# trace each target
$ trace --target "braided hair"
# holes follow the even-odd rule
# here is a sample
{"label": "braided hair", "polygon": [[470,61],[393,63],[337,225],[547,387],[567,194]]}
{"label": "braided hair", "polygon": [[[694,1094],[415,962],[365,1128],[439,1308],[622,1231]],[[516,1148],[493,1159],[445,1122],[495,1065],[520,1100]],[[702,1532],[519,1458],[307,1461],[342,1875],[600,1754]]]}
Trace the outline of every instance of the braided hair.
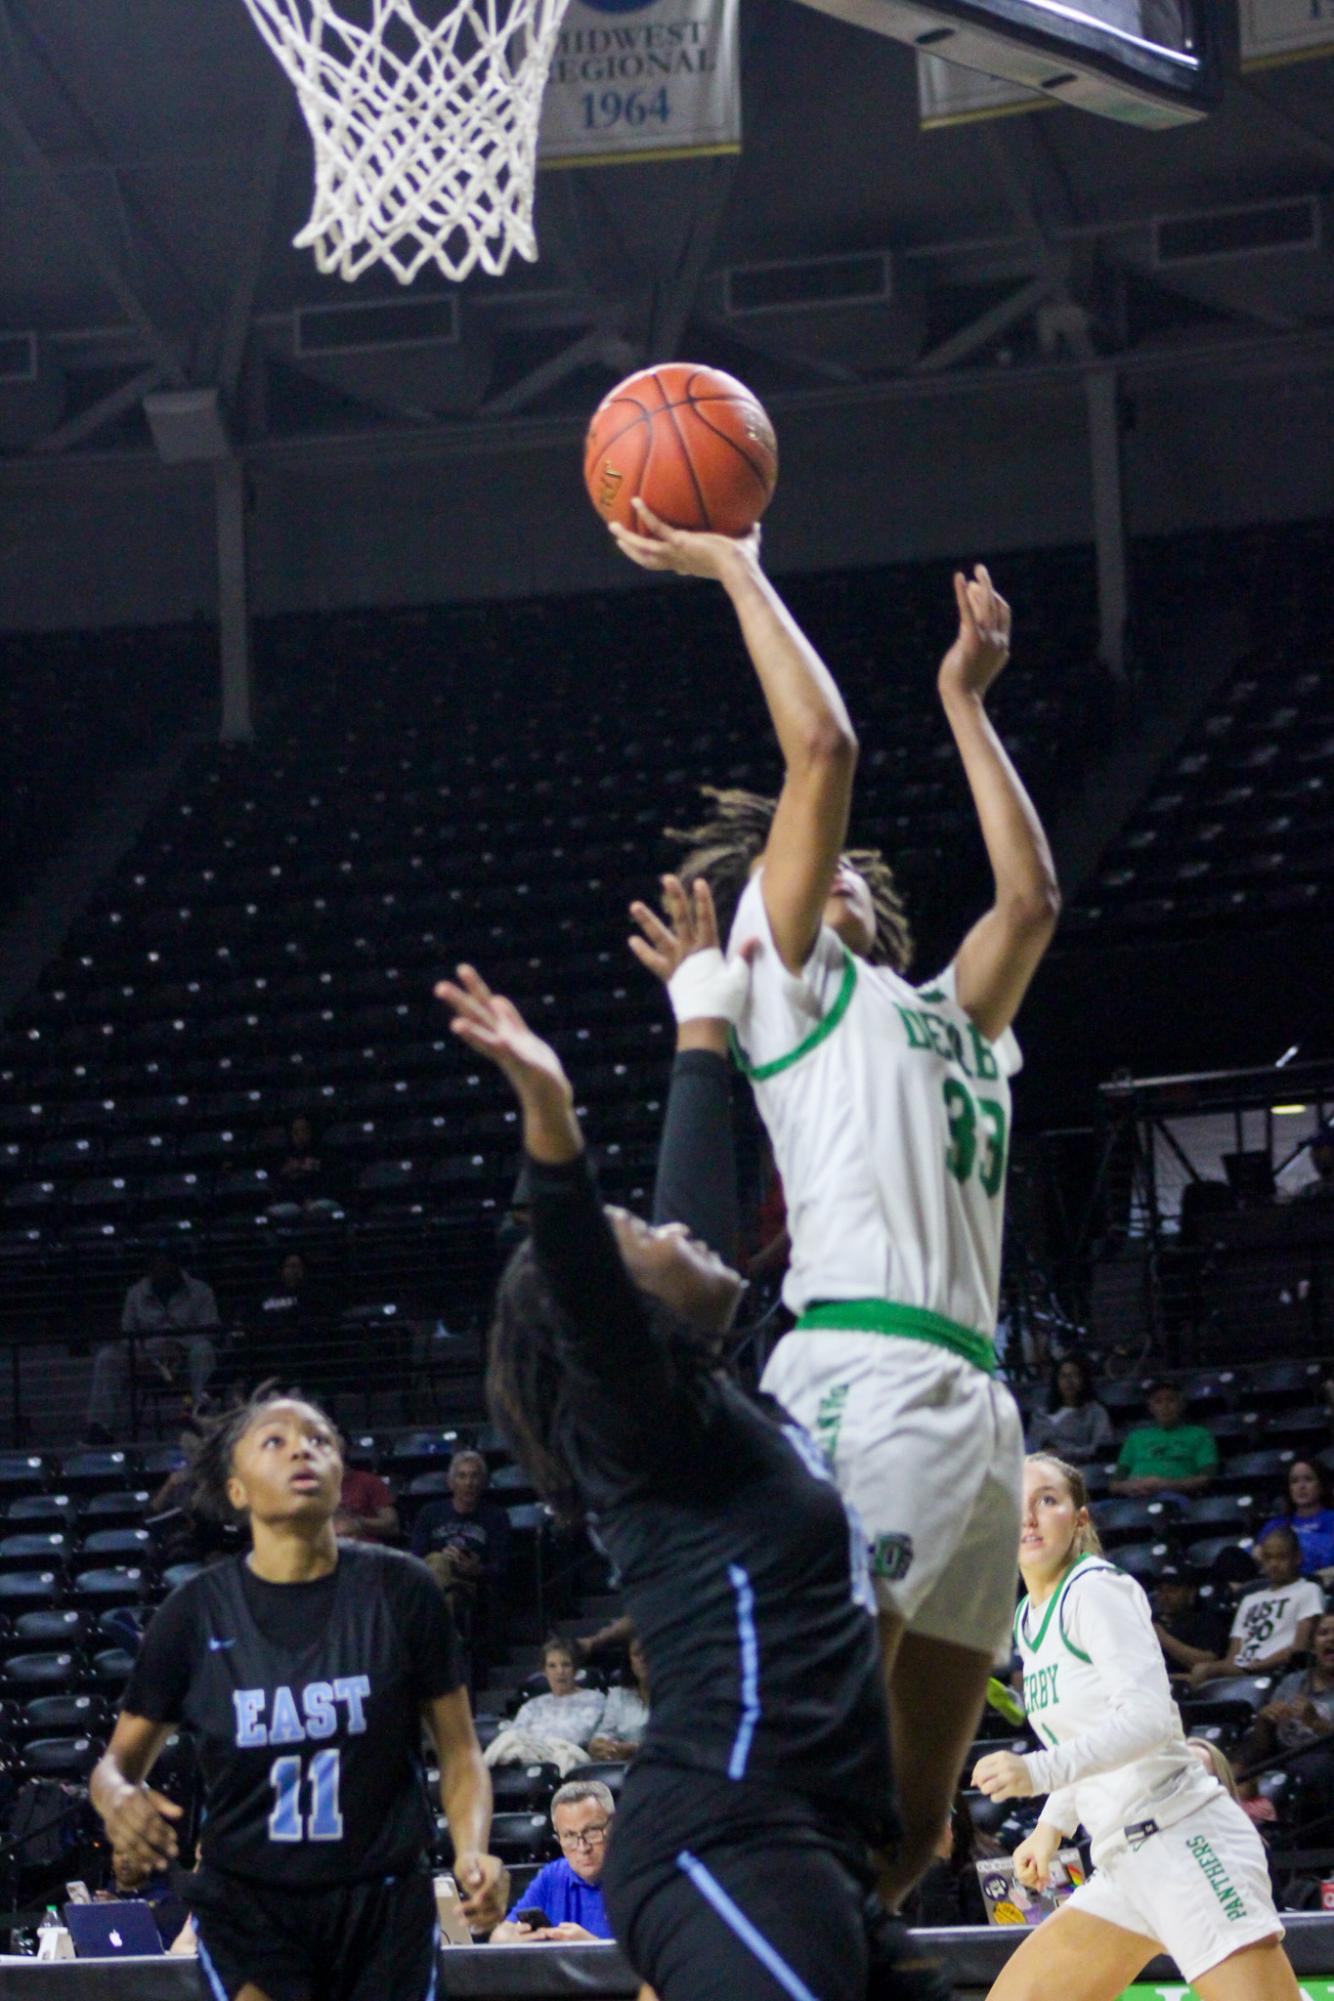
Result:
{"label": "braided hair", "polygon": [[297,1400],[312,1409],[327,1423],[341,1451],[342,1437],[322,1407],[296,1387],[284,1387],[277,1378],[271,1378],[257,1387],[246,1400],[201,1423],[201,1442],[192,1464],[188,1506],[190,1510],[215,1521],[236,1526],[247,1519],[244,1511],[235,1509],[226,1490],[234,1471],[233,1459],[237,1445],[254,1424],[260,1421],[267,1408]]}
{"label": "braided hair", "polygon": [[[581,1522],[585,1513],[576,1466],[578,1451],[566,1395],[562,1346],[566,1331],[565,1317],[529,1239],[514,1251],[500,1280],[490,1335],[485,1389],[489,1412],[540,1496],[562,1524]],[[649,1325],[647,1337],[663,1341],[681,1375],[705,1374],[722,1366],[725,1336],[699,1327],[639,1288],[640,1302]]]}
{"label": "braided hair", "polygon": [[[727,938],[753,867],[765,850],[778,801],[740,789],[706,786],[699,788],[713,811],[694,828],[665,828],[666,838],[689,847],[676,872],[687,886],[701,876],[708,882],[717,912],[721,938]],[[903,973],[911,963],[914,948],[911,930],[891,868],[878,848],[847,849],[846,859],[868,885],[875,916],[875,938],[869,961]]]}

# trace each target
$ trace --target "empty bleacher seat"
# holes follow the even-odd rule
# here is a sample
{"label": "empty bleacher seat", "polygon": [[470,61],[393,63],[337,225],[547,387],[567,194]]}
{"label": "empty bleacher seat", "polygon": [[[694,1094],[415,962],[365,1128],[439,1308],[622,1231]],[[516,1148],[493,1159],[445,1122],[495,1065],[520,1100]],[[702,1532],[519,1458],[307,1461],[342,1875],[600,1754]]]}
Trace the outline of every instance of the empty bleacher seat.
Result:
{"label": "empty bleacher seat", "polygon": [[104,1740],[82,1736],[52,1736],[35,1739],[24,1745],[22,1753],[23,1766],[30,1775],[84,1781],[101,1756],[104,1746]]}
{"label": "empty bleacher seat", "polygon": [[[548,1807],[552,1795],[561,1782],[559,1767],[548,1763],[525,1765],[502,1765],[494,1768],[491,1777],[496,1810],[500,1812],[522,1811],[530,1814],[544,1812]],[[580,1776],[585,1776],[585,1768],[580,1767]]]}
{"label": "empty bleacher seat", "polygon": [[64,1594],[60,1577],[53,1571],[33,1571],[24,1569],[0,1574],[0,1613],[13,1616],[23,1611],[59,1605]]}
{"label": "empty bleacher seat", "polygon": [[0,1682],[10,1694],[19,1699],[27,1699],[27,1693],[46,1692],[72,1692],[77,1689],[83,1674],[83,1662],[80,1654],[69,1650],[41,1650],[9,1656],[0,1664]]}
{"label": "empty bleacher seat", "polygon": [[0,1538],[0,1572],[31,1570],[43,1571],[63,1564],[70,1555],[72,1546],[70,1538],[62,1532],[43,1532],[14,1534]]}
{"label": "empty bleacher seat", "polygon": [[499,1812],[492,1818],[490,1849],[501,1861],[538,1862],[551,1858],[556,1846],[547,1814],[524,1811]]}

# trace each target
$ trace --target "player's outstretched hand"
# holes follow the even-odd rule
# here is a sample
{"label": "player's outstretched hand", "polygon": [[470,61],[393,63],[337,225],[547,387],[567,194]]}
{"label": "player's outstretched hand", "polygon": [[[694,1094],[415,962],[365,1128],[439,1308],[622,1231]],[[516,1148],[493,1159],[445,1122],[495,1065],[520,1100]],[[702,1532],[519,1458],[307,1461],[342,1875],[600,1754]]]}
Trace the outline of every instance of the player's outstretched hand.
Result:
{"label": "player's outstretched hand", "polygon": [[661,878],[666,922],[640,900],[629,907],[644,936],[629,938],[630,948],[642,965],[665,983],[678,1022],[709,1020],[736,1024],[747,998],[754,943],[727,960],[719,947],[717,919],[711,891],[703,878],[695,879],[689,896],[679,878],[670,874]]}
{"label": "player's outstretched hand", "polygon": [[455,1858],[454,1876],[461,1894],[461,1908],[472,1930],[478,1932],[489,1932],[503,1920],[509,1902],[510,1888],[509,1875],[503,1863],[492,1855],[466,1851]]}
{"label": "player's outstretched hand", "polygon": [[629,938],[629,947],[641,964],[667,985],[689,955],[719,948],[716,914],[709,886],[703,878],[695,879],[688,897],[680,878],[668,873],[660,879],[665,920],[640,899],[630,903],[630,913],[644,936]]}
{"label": "player's outstretched hand", "polygon": [[1015,1848],[1013,1858],[1016,1880],[1028,1890],[1040,1891],[1046,1888],[1050,1880],[1051,1868],[1061,1837],[1057,1831],[1048,1827],[1039,1827]]}
{"label": "player's outstretched hand", "polygon": [[492,992],[476,969],[464,963],[457,968],[457,980],[437,983],[434,994],[453,1011],[452,1029],[468,1046],[497,1065],[522,1100],[541,1098],[568,1106],[573,1102],[572,1089],[556,1052],[528,1027],[517,1007],[505,997]]}
{"label": "player's outstretched hand", "polygon": [[958,571],[953,578],[960,627],[956,639],[943,659],[937,677],[941,696],[962,692],[982,699],[1003,668],[1009,658],[1012,618],[1011,608],[995,589],[986,566],[978,563],[971,581]]}
{"label": "player's outstretched hand", "polygon": [[127,1784],[102,1815],[110,1846],[123,1852],[132,1864],[149,1872],[157,1870],[178,1857],[178,1844],[173,1822],[182,1819],[183,1808],[160,1793],[142,1784]]}
{"label": "player's outstretched hand", "polygon": [[1034,1790],[1023,1759],[1008,1752],[995,1752],[978,1759],[972,1774],[972,1785],[990,1798],[1000,1801],[1012,1798],[1030,1797]]}
{"label": "player's outstretched hand", "polygon": [[737,561],[759,563],[760,531],[758,523],[745,537],[735,538],[715,533],[672,528],[660,520],[641,499],[634,500],[641,527],[637,533],[612,523],[609,530],[623,554],[645,570],[721,580]]}

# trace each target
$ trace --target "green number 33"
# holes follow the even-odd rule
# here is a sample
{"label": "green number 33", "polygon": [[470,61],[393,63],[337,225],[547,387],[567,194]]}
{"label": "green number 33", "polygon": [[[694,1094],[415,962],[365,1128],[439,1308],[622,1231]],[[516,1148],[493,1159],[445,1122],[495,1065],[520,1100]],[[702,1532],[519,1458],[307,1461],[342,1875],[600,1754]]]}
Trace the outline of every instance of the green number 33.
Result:
{"label": "green number 33", "polygon": [[[961,1184],[966,1183],[976,1167],[982,1187],[988,1197],[995,1197],[1001,1189],[1006,1165],[1007,1121],[1004,1106],[992,1099],[975,1099],[966,1086],[957,1079],[949,1078],[942,1083],[950,1138],[946,1153],[947,1170]],[[982,1142],[982,1156],[979,1164],[979,1137]],[[979,1121],[984,1129],[979,1136]]]}

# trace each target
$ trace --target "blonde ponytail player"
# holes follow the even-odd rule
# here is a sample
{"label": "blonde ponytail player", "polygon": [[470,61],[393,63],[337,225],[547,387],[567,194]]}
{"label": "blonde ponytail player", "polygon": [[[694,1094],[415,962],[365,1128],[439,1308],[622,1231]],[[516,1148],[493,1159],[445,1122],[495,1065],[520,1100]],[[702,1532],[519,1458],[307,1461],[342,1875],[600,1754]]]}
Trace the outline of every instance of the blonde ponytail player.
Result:
{"label": "blonde ponytail player", "polygon": [[1274,1907],[1263,1846],[1250,1820],[1188,1749],[1142,1587],[1102,1557],[1081,1473],[1058,1459],[1036,1454],[1026,1461],[1019,1563],[1027,1591],[1014,1620],[1029,1722],[1046,1749],[1024,1756],[996,1752],[977,1761],[972,1782],[994,1800],[1048,1793],[1037,1827],[1015,1852],[1016,1874],[1030,1889],[1045,1886],[1054,1854],[1081,1823],[1091,1838],[1094,1873],[1054,1915],[1028,1936],[991,1991],[990,2001],[1113,2001],[1157,1952],[1166,1951],[1203,2001],[1298,2001],[1298,1987],[1282,1946],[1283,1928]]}

